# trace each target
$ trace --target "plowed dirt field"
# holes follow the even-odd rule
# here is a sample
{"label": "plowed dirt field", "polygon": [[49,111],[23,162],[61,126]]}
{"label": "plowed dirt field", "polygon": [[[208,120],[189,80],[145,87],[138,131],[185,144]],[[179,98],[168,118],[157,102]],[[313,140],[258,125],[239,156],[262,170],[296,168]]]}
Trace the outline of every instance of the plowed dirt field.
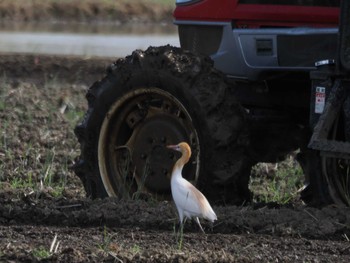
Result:
{"label": "plowed dirt field", "polygon": [[103,60],[60,57],[38,56],[0,55],[0,80],[0,262],[219,262],[350,262],[350,209],[333,206],[318,209],[305,206],[299,202],[281,206],[274,204],[251,204],[243,206],[214,206],[218,219],[213,226],[203,221],[206,234],[201,233],[196,225],[187,221],[183,236],[179,236],[176,231],[177,214],[172,202],[164,201],[160,202],[139,200],[129,201],[115,199],[93,200],[87,199],[80,181],[70,169],[79,153],[79,146],[73,130],[87,108],[85,94],[89,86],[104,75],[105,68],[114,60]]}

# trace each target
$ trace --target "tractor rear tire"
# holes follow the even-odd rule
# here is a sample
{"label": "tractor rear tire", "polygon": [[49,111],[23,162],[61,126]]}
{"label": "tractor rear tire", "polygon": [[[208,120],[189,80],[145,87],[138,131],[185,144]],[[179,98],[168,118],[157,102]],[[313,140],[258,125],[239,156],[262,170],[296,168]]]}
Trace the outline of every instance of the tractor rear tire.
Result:
{"label": "tractor rear tire", "polygon": [[[332,200],[336,205],[344,205],[350,207],[350,163],[348,158],[339,156],[340,157],[330,157],[325,154],[321,152],[321,156],[322,170],[323,174],[328,185],[329,193]],[[350,136],[349,105],[349,100],[348,98],[343,107],[343,111],[339,115],[329,132],[329,140],[335,141],[346,142],[350,142]]]}
{"label": "tractor rear tire", "polygon": [[94,84],[87,92],[88,109],[82,122],[74,129],[81,146],[81,154],[75,165],[75,172],[81,178],[88,196],[95,198],[102,198],[108,196],[116,196],[122,198],[134,198],[147,195],[163,199],[170,198],[170,177],[172,166],[179,157],[165,148],[166,144],[176,144],[184,140],[190,144],[193,153],[190,161],[185,167],[183,175],[203,192],[212,203],[230,203],[241,204],[251,200],[251,194],[248,188],[251,165],[248,155],[249,139],[247,124],[247,114],[234,97],[232,91],[226,84],[224,75],[213,68],[213,62],[208,57],[197,55],[169,46],[151,47],[144,51],[137,50],[124,59],[119,59],[107,69],[107,76]]}

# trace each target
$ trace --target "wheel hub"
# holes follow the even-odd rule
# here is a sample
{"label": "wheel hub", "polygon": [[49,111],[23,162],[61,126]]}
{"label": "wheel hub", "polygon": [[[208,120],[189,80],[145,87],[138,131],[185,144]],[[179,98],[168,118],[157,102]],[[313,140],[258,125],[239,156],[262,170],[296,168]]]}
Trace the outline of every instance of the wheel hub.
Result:
{"label": "wheel hub", "polygon": [[165,148],[169,144],[176,144],[182,141],[188,141],[193,148],[192,162],[186,165],[184,171],[185,178],[196,184],[199,171],[199,141],[197,133],[194,128],[189,114],[182,104],[168,92],[155,88],[133,90],[120,98],[112,105],[105,118],[100,131],[98,155],[100,174],[105,188],[109,196],[119,196],[132,198],[135,193],[149,193],[158,198],[168,198],[170,193],[170,177],[173,166],[180,154]]}
{"label": "wheel hub", "polygon": [[186,132],[182,127],[178,120],[170,115],[165,114],[161,114],[148,119],[147,121],[141,124],[139,128],[134,131],[136,135],[131,147],[133,150],[132,158],[136,168],[136,172],[137,180],[147,189],[153,192],[167,193],[170,189],[170,179],[172,168],[176,160],[174,152],[168,150],[165,146],[168,144],[174,144],[184,140],[186,140]]}

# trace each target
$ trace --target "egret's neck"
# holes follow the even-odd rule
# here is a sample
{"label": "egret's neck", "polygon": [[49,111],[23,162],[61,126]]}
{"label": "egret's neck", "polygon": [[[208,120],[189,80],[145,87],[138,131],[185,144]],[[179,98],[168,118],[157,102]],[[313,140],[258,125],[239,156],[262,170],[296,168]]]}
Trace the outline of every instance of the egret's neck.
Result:
{"label": "egret's neck", "polygon": [[189,161],[189,157],[188,153],[184,152],[179,160],[175,163],[172,173],[172,178],[170,179],[174,179],[177,178],[182,177],[182,170],[185,164]]}

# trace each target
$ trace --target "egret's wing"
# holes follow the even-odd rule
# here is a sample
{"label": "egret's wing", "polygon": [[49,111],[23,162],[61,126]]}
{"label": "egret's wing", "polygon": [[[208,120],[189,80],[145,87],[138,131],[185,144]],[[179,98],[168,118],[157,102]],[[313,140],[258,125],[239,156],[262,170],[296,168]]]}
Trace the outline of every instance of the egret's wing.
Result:
{"label": "egret's wing", "polygon": [[193,216],[202,216],[201,201],[199,197],[201,195],[204,197],[194,186],[187,181],[188,180],[183,179],[174,184],[173,187],[172,192],[174,201],[177,207],[181,208],[181,209],[190,214]]}
{"label": "egret's wing", "polygon": [[182,178],[182,179],[176,182],[172,187],[172,192],[175,203],[178,209],[180,208],[187,217],[191,217],[195,216],[204,218],[209,220],[213,222],[218,219],[215,213],[207,200],[203,194],[190,183],[186,180]]}

